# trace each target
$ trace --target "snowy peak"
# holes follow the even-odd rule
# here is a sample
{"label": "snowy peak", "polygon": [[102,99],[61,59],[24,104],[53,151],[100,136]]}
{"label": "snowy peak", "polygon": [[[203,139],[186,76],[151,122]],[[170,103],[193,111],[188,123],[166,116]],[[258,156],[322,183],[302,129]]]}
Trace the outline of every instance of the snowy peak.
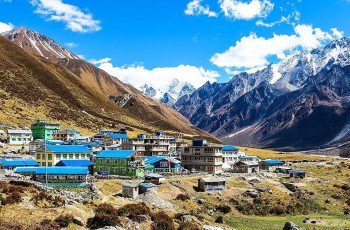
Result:
{"label": "snowy peak", "polygon": [[19,27],[7,32],[1,33],[2,36],[13,42],[25,50],[36,55],[44,57],[51,61],[56,62],[60,59],[81,59],[73,53],[57,43],[50,38],[37,32],[28,29],[24,27]]}
{"label": "snowy peak", "polygon": [[173,98],[172,97],[169,93],[165,93],[161,99],[159,100],[162,102],[170,106],[173,106],[175,104],[176,100]]}
{"label": "snowy peak", "polygon": [[157,92],[153,87],[146,84],[145,84],[139,88],[144,94],[149,96],[151,97],[155,97],[157,93]]}

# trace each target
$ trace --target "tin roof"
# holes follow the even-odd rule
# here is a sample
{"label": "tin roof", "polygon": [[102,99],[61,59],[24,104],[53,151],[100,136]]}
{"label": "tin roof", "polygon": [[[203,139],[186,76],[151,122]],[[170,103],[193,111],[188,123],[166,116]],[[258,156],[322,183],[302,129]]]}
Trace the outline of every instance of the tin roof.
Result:
{"label": "tin roof", "polygon": [[128,139],[129,137],[127,135],[119,133],[113,133],[109,134],[109,136],[115,139]]}
{"label": "tin roof", "polygon": [[223,146],[222,151],[238,151],[239,149],[234,146],[230,145],[225,145],[227,146]]}
{"label": "tin roof", "polygon": [[35,160],[28,158],[30,159],[25,159],[22,158],[18,159],[0,159],[0,166],[6,167],[10,167],[27,166],[38,166],[39,164]]}
{"label": "tin roof", "polygon": [[283,165],[283,162],[280,160],[266,160],[262,161],[270,165]]}
{"label": "tin roof", "polygon": [[137,151],[133,150],[105,150],[100,153],[96,155],[96,158],[128,158]]}
{"label": "tin roof", "polygon": [[[88,174],[88,168],[86,167],[67,167],[69,166],[63,167],[58,167],[55,166],[51,167],[47,167],[47,174],[51,174],[56,175],[56,174],[63,175],[81,174],[84,175]],[[46,174],[46,167],[38,167],[35,173],[38,174]]]}
{"label": "tin roof", "polygon": [[57,163],[56,166],[64,166],[81,167],[88,167],[93,165],[92,162],[91,162],[88,160],[72,159],[74,160],[62,160]]}
{"label": "tin roof", "polygon": [[18,167],[13,171],[16,173],[35,173],[37,169],[37,167]]}
{"label": "tin roof", "polygon": [[122,184],[123,187],[130,187],[134,188],[138,187],[138,185],[132,184]]}
{"label": "tin roof", "polygon": [[[48,151],[56,153],[92,153],[93,151],[82,145],[46,145],[47,151]],[[39,149],[41,150],[39,151],[43,151],[44,147],[43,147]]]}
{"label": "tin roof", "polygon": [[213,177],[211,178],[202,178],[198,179],[201,180],[205,182],[226,182],[226,179],[222,178]]}

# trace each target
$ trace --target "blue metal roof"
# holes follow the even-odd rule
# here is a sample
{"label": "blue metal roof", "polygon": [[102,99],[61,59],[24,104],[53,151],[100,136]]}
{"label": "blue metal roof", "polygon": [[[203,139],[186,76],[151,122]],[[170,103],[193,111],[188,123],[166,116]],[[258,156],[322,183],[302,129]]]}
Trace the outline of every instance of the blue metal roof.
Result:
{"label": "blue metal roof", "polygon": [[128,139],[129,137],[127,135],[119,133],[113,133],[109,134],[109,136],[115,139]]}
{"label": "blue metal roof", "polygon": [[131,187],[135,188],[139,186],[138,185],[130,184],[122,184],[123,187]]}
{"label": "blue metal roof", "polygon": [[92,142],[75,142],[76,145],[82,145],[88,147],[99,147],[100,145],[100,143],[96,141]]}
{"label": "blue metal roof", "polygon": [[146,188],[158,187],[154,184],[152,183],[151,183],[141,183],[138,185]]}
{"label": "blue metal roof", "polygon": [[175,164],[179,164],[181,162],[178,162],[178,160],[171,158],[170,158],[167,156],[146,156],[145,159],[145,163],[152,164],[164,159],[169,161]]}
{"label": "blue metal roof", "polygon": [[57,153],[92,153],[93,151],[84,146],[80,145],[47,145],[47,151],[49,151]]}
{"label": "blue metal roof", "polygon": [[58,162],[55,166],[64,166],[81,167],[88,167],[94,165],[88,160],[84,160],[77,159],[73,160],[62,160]]}
{"label": "blue metal roof", "polygon": [[35,173],[37,169],[37,167],[18,167],[13,171],[16,173]]}
{"label": "blue metal roof", "polygon": [[234,146],[230,145],[225,145],[227,146],[223,146],[222,151],[238,151],[239,149]]}
{"label": "blue metal roof", "polygon": [[5,167],[10,167],[27,166],[38,166],[39,164],[35,160],[31,159],[26,159],[20,158],[22,159],[0,159],[0,166]]}
{"label": "blue metal roof", "polygon": [[133,150],[105,150],[100,153],[96,155],[96,158],[128,158],[137,151]]}
{"label": "blue metal roof", "polygon": [[[57,167],[53,166],[55,167],[47,167],[47,174],[55,175],[59,174],[60,175],[66,175],[77,174],[81,175],[81,174],[85,175],[88,174],[88,168],[86,167]],[[38,167],[35,173],[38,174],[46,174],[46,167]]]}
{"label": "blue metal roof", "polygon": [[265,160],[263,161],[270,165],[283,165],[283,161],[279,160]]}
{"label": "blue metal roof", "polygon": [[257,156],[239,156],[240,159],[250,159],[259,158]]}
{"label": "blue metal roof", "polygon": [[289,173],[298,173],[296,174],[301,173],[305,173],[305,171],[303,170],[290,170]]}

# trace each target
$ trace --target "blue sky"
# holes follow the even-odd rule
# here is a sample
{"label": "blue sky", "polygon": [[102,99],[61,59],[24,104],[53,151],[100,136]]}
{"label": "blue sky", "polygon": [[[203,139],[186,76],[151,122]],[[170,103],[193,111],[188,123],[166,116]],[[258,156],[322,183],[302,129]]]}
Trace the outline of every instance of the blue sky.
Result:
{"label": "blue sky", "polygon": [[160,87],[169,85],[172,80],[188,81],[197,87],[208,80],[213,81],[226,82],[239,71],[251,71],[262,68],[270,62],[277,62],[292,52],[299,49],[312,49],[323,45],[333,39],[350,34],[350,1],[342,0],[324,0],[320,1],[302,0],[175,0],[119,0],[115,1],[85,0],[0,0],[0,32],[19,26],[24,26],[49,36],[75,53],[124,81],[137,86],[153,83]]}

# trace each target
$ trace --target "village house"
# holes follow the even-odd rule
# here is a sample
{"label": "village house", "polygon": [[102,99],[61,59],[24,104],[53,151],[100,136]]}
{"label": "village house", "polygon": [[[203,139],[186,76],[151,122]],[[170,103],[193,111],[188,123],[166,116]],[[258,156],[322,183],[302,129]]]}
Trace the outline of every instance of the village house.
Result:
{"label": "village house", "polygon": [[66,159],[68,160],[62,160],[58,162],[55,166],[64,167],[87,167],[89,171],[89,174],[93,175],[94,171],[94,167],[93,163],[89,160],[77,159],[70,160]]}
{"label": "village house", "polygon": [[260,158],[256,156],[239,156],[238,159],[239,157],[239,161],[246,162],[258,162],[256,163],[260,162]]}
{"label": "village house", "polygon": [[122,197],[134,199],[136,199],[139,194],[139,185],[129,184],[122,184]]}
{"label": "village house", "polygon": [[39,139],[48,140],[52,140],[55,133],[59,132],[60,128],[60,125],[55,123],[49,123],[39,118],[39,119],[35,120],[37,121],[31,125],[31,128],[34,140]]}
{"label": "village house", "polygon": [[158,173],[171,173],[175,174],[179,172],[181,168],[181,162],[172,157],[162,156],[146,156],[145,163],[147,165],[152,165],[153,171],[153,172]]}
{"label": "village house", "polygon": [[278,173],[289,174],[289,171],[292,170],[291,168],[287,167],[276,167],[275,172]]}
{"label": "village house", "polygon": [[8,130],[7,131],[7,143],[13,145],[26,145],[30,143],[33,139],[32,132],[30,129],[10,129]]}
{"label": "village house", "polygon": [[152,183],[156,185],[158,185],[164,183],[165,179],[162,175],[154,173],[150,173],[150,174],[145,175],[144,179],[144,183]]}
{"label": "village house", "polygon": [[232,172],[237,173],[255,173],[259,172],[259,163],[254,161],[239,161],[234,164],[232,168]]}
{"label": "village house", "polygon": [[283,161],[279,160],[264,160],[259,162],[259,166],[260,170],[274,171],[277,167],[283,165],[284,163]]}
{"label": "village house", "polygon": [[142,153],[145,156],[167,155],[172,151],[175,145],[171,143],[171,139],[172,141],[173,137],[166,136],[163,132],[156,132],[156,133],[152,135],[140,134],[135,138],[130,138],[126,140],[126,141],[122,143],[122,149],[130,149],[135,150]]}
{"label": "village house", "polygon": [[198,179],[198,187],[199,191],[205,192],[206,191],[222,190],[226,189],[226,180],[222,178],[219,178],[214,177],[210,178],[202,178]]}
{"label": "village house", "polygon": [[144,156],[140,153],[134,150],[105,150],[95,156],[95,171],[101,174],[103,173],[111,175],[136,176],[139,177],[144,177],[144,168],[145,162]]}
{"label": "village house", "polygon": [[183,149],[181,156],[182,163],[184,168],[193,171],[201,171],[208,172],[214,174],[222,173],[222,146],[208,145],[206,140],[193,140],[192,146],[188,146]]}
{"label": "village house", "polygon": [[41,182],[46,182],[46,173],[47,175],[47,179],[48,183],[86,183],[86,179],[88,174],[88,168],[84,167],[38,167],[36,171],[35,172],[35,180]]}
{"label": "village house", "polygon": [[[47,162],[47,166],[52,166],[56,165],[59,161],[68,159],[70,160],[77,159],[81,159],[90,160],[92,156],[93,151],[84,146],[80,145],[46,145],[46,155],[45,152],[45,146],[41,146],[40,148],[36,150],[35,154],[35,158],[38,163],[42,166],[45,166],[46,161]],[[46,158],[47,155],[47,160]]]}
{"label": "village house", "polygon": [[16,167],[14,171],[16,173],[24,176],[28,176],[32,178],[34,181],[35,173],[38,167]]}
{"label": "village house", "polygon": [[289,173],[289,177],[292,178],[298,178],[302,179],[306,177],[306,172],[303,170],[290,170]]}
{"label": "village house", "polygon": [[156,185],[152,183],[140,183],[139,186],[139,194],[143,194],[147,192],[150,192],[157,193],[157,185]]}
{"label": "village house", "polygon": [[[31,141],[29,144],[29,151],[32,152],[36,151],[38,148],[44,145],[44,140],[40,139],[38,139]],[[64,141],[54,140],[48,140],[46,141],[47,145],[63,145],[64,143]]]}
{"label": "village house", "polygon": [[107,146],[117,145],[121,146],[123,142],[130,138],[126,135],[121,133],[110,133],[106,135],[104,139],[104,145]]}
{"label": "village house", "polygon": [[54,140],[58,140],[65,141],[74,140],[81,135],[80,134],[78,131],[77,131],[73,129],[65,129],[67,130],[59,131],[53,134],[53,138]]}
{"label": "village house", "polygon": [[30,158],[21,158],[9,159],[5,159],[1,158],[0,161],[0,167],[1,169],[5,169],[12,170],[18,167],[28,167],[39,166],[39,163],[34,160]]}

